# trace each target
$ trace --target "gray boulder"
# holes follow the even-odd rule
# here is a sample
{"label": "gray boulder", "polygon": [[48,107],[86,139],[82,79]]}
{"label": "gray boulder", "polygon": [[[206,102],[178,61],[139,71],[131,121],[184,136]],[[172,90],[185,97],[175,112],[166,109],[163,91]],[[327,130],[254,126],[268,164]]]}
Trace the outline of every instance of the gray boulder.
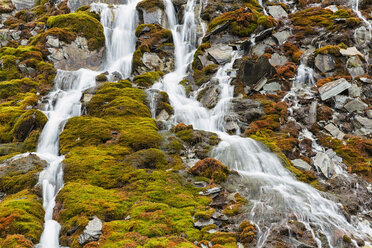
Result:
{"label": "gray boulder", "polygon": [[288,60],[285,56],[284,56],[277,54],[279,53],[274,53],[269,60],[271,65],[275,67],[276,66],[282,66],[289,61]]}
{"label": "gray boulder", "polygon": [[207,54],[208,52],[208,57],[217,64],[221,64],[222,65],[230,61],[231,59],[233,50],[232,47],[224,44],[217,44],[206,50]]}
{"label": "gray boulder", "polygon": [[88,50],[88,42],[86,38],[78,36],[75,40],[68,44],[55,38],[51,36],[48,36],[46,46],[50,54],[48,57],[54,63],[54,67],[57,69],[66,70],[70,71],[77,70],[81,68],[88,68],[94,70],[98,69],[101,63],[103,56],[104,48],[92,51]]}
{"label": "gray boulder", "polygon": [[292,160],[293,165],[297,168],[299,169],[306,170],[310,170],[312,169],[311,165],[310,165],[305,161],[301,159],[296,159]]}
{"label": "gray boulder", "polygon": [[269,77],[275,73],[275,69],[270,63],[268,59],[263,56],[260,56],[256,61],[251,59],[247,60],[241,60],[240,63],[239,69],[237,74],[237,78],[245,83],[245,84],[253,87],[255,85],[263,78],[265,77]]}
{"label": "gray boulder", "polygon": [[83,245],[89,242],[95,241],[99,240],[100,236],[102,233],[102,227],[103,223],[102,222],[98,217],[94,216],[92,220],[90,220],[88,224],[85,228],[82,234],[79,236],[78,241],[80,245]]}
{"label": "gray boulder", "polygon": [[268,6],[267,9],[269,14],[274,18],[278,20],[278,19],[287,18],[288,16],[287,12],[284,10],[282,6],[278,5],[274,6]]}

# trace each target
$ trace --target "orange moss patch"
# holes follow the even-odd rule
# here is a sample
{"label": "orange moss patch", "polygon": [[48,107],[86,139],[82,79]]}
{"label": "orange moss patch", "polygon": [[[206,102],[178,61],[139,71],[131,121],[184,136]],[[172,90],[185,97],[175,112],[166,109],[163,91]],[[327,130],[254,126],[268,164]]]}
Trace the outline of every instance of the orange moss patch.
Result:
{"label": "orange moss patch", "polygon": [[226,180],[228,173],[229,175],[229,170],[227,167],[217,160],[213,158],[207,158],[197,162],[193,167],[189,169],[190,173],[196,176],[200,176],[209,178],[217,182],[221,182]]}
{"label": "orange moss patch", "polygon": [[255,239],[257,231],[254,225],[249,222],[250,221],[244,220],[240,225],[239,227],[240,231],[239,238],[241,242],[245,244],[250,243]]}
{"label": "orange moss patch", "polygon": [[301,57],[303,53],[302,52],[297,46],[292,43],[287,41],[284,45],[285,53],[285,54],[287,57],[291,57],[293,62],[297,63],[300,62],[300,57]]}

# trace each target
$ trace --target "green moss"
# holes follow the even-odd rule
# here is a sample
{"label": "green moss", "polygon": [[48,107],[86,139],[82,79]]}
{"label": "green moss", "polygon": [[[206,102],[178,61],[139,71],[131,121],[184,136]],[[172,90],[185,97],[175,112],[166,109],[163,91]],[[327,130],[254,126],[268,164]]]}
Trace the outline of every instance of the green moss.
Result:
{"label": "green moss", "polygon": [[200,70],[196,69],[194,69],[194,73],[193,75],[195,80],[195,84],[197,85],[201,85],[208,82],[212,77],[215,72],[217,72],[218,68],[218,65],[216,64],[211,64],[207,66],[206,66]]}
{"label": "green moss", "polygon": [[13,131],[15,139],[19,141],[24,141],[33,130],[42,130],[42,129],[48,120],[44,113],[38,110],[32,109],[27,111],[19,117],[17,121],[14,126]]}
{"label": "green moss", "polygon": [[106,83],[98,90],[96,95],[90,101],[87,106],[87,110],[89,114],[94,115],[98,117],[109,116],[113,116],[134,115],[146,117],[151,117],[151,114],[149,110],[144,104],[146,97],[145,93],[142,90],[133,88],[127,88],[128,84],[121,82],[117,83]]}
{"label": "green moss", "polygon": [[18,192],[25,189],[31,189],[36,185],[38,181],[38,177],[39,173],[43,168],[42,164],[38,163],[31,169],[27,171],[25,171],[17,170],[13,168],[5,167],[7,174],[1,177],[0,178],[0,191],[9,194],[17,193]]}
{"label": "green moss", "polygon": [[3,143],[8,143],[12,141],[12,138],[13,134],[11,131],[16,122],[18,116],[20,116],[24,111],[21,110],[17,107],[16,107],[5,106],[0,108],[0,121],[1,125],[0,126],[0,142]]}
{"label": "green moss", "polygon": [[161,169],[166,169],[168,164],[164,153],[158,149],[150,148],[151,149],[146,149],[138,151],[134,153],[127,157],[125,161],[133,166],[137,168]]}
{"label": "green moss", "polygon": [[[77,147],[70,150],[63,162],[65,166],[64,173],[64,178],[65,182],[68,182],[82,179],[93,185],[105,188],[113,188],[122,186],[122,181],[121,177],[124,172],[125,165],[117,160],[115,155],[111,154],[108,150],[113,150],[117,151],[118,147],[105,145],[107,147],[99,147],[99,148],[91,146],[85,147]],[[129,148],[122,152],[122,157],[130,153]]]}
{"label": "green moss", "polygon": [[336,56],[340,56],[340,49],[345,49],[348,47],[344,44],[342,43],[338,45],[327,45],[322,47],[318,49],[314,52],[315,55],[320,54],[327,55],[325,54],[330,54]]}
{"label": "green moss", "polygon": [[104,74],[100,74],[96,76],[96,81],[103,82],[107,81],[107,76]]}
{"label": "green moss", "polygon": [[162,138],[157,132],[157,128],[154,120],[150,118],[131,118],[125,122],[120,124],[121,135],[119,141],[119,143],[125,146],[129,146],[136,151],[143,149],[154,148],[158,148],[160,144]]}
{"label": "green moss", "polygon": [[141,87],[145,87],[146,88],[151,86],[156,82],[163,76],[164,76],[164,73],[160,71],[155,71],[157,72],[147,72],[141,75],[137,76],[135,76],[133,80],[134,84],[136,84]]}
{"label": "green moss", "polygon": [[143,0],[137,4],[137,9],[142,9],[146,11],[146,12],[150,12],[154,11],[158,8],[162,9],[166,9],[165,8],[163,1],[159,0]]}
{"label": "green moss", "polygon": [[34,244],[28,239],[24,236],[22,235],[16,234],[14,235],[7,235],[5,239],[4,240],[0,240],[0,247],[15,248],[33,248],[34,246]]}
{"label": "green moss", "polygon": [[207,158],[197,162],[189,171],[191,174],[208,178],[215,180],[216,182],[220,182],[225,181],[229,173],[229,169],[224,165],[217,160],[212,158]]}
{"label": "green moss", "polygon": [[102,144],[109,140],[111,136],[110,126],[108,122],[102,119],[94,117],[80,116],[82,117],[74,117],[69,120],[66,125],[64,130],[61,134],[59,143],[60,145],[60,150],[62,154],[67,154],[72,147],[81,146],[89,146]]}
{"label": "green moss", "polygon": [[313,172],[309,171],[302,171],[294,167],[292,162],[288,159],[282,151],[280,147],[279,148],[281,138],[280,137],[275,139],[275,135],[271,132],[260,131],[255,134],[256,135],[251,135],[250,138],[254,139],[261,142],[266,145],[269,149],[277,155],[281,162],[283,166],[296,176],[298,180],[308,183],[319,190],[323,190],[316,177]]}
{"label": "green moss", "polygon": [[229,22],[228,32],[235,35],[242,37],[248,37],[257,29],[260,24],[265,28],[269,28],[276,25],[276,21],[270,16],[266,16],[262,13],[258,12],[255,8],[248,7],[246,8],[241,8],[234,11],[224,13],[211,21],[208,26],[208,31],[212,31],[218,26],[224,23]]}
{"label": "green moss", "polygon": [[103,28],[100,22],[96,19],[89,15],[82,12],[78,12],[76,13],[72,13],[68,14],[49,17],[47,21],[47,26],[50,28],[56,27],[59,28],[63,28],[73,32],[77,34],[87,38],[88,44],[90,50],[94,50],[103,47],[105,43],[105,37],[103,32]]}
{"label": "green moss", "polygon": [[145,29],[149,28],[151,30],[156,30],[157,28],[157,26],[153,24],[141,24],[137,26],[136,29],[135,33],[136,37],[139,37],[144,29],[147,28]]}
{"label": "green moss", "polygon": [[58,221],[63,224],[64,228],[62,231],[64,233],[72,227],[78,225],[85,226],[88,222],[90,217],[96,216],[105,221],[109,221],[117,219],[123,219],[128,208],[128,203],[124,200],[126,199],[125,195],[116,190],[109,190],[99,187],[87,184],[81,181],[79,181],[66,183],[65,185],[59,193],[56,201],[61,203],[63,207],[58,216]]}
{"label": "green moss", "polygon": [[38,86],[40,84],[36,82],[29,78],[24,78],[22,79],[16,79],[8,81],[4,81],[0,82],[0,98],[5,99],[14,96],[18,93],[24,93],[32,90]]}
{"label": "green moss", "polygon": [[43,227],[43,223],[44,211],[40,200],[38,200],[37,196],[33,194],[26,190],[4,198],[0,204],[0,237],[4,239],[7,235],[16,234],[23,235],[28,239],[35,243],[39,241],[42,231]]}

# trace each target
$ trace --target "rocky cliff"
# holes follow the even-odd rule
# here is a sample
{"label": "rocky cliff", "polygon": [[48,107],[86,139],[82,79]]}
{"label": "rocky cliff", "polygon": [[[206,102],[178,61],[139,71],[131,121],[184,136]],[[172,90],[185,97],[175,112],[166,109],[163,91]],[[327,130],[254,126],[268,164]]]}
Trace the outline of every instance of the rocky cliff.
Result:
{"label": "rocky cliff", "polygon": [[30,247],[47,248],[70,247],[214,247],[369,247],[372,243],[372,90],[371,61],[372,4],[369,0],[335,1],[301,0],[297,1],[215,0],[138,0],[94,2],[90,0],[74,0],[54,1],[0,0],[0,247]]}

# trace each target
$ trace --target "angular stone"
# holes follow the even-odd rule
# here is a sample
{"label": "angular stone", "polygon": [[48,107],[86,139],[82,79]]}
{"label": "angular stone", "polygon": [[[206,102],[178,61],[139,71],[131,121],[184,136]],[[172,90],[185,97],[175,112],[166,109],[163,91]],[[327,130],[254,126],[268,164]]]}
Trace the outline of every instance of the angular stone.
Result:
{"label": "angular stone", "polygon": [[367,104],[362,101],[358,98],[355,99],[345,104],[344,107],[347,110],[351,113],[354,112],[360,112],[365,110],[368,106]]}
{"label": "angular stone", "polygon": [[214,223],[213,219],[209,219],[211,220],[198,220],[198,221],[194,223],[194,227],[198,228],[202,228],[202,227],[214,224]]}
{"label": "angular stone", "polygon": [[148,68],[152,70],[156,70],[157,67],[158,69],[161,62],[161,61],[160,57],[155,53],[145,52],[143,55],[142,60],[143,64]]}
{"label": "angular stone", "polygon": [[288,60],[287,57],[279,55],[278,53],[274,53],[269,60],[271,65],[275,67],[276,66],[283,66],[286,62],[287,64]]}
{"label": "angular stone", "polygon": [[252,60],[242,61],[239,68],[237,78],[246,84],[246,85],[251,86],[256,85],[258,81],[259,81],[264,77],[269,77],[275,73],[275,68],[272,66],[267,58],[263,56],[260,56],[257,61]]}
{"label": "angular stone", "polygon": [[267,82],[268,81],[266,77],[262,77],[264,78],[261,78],[259,82],[257,83],[253,89],[256,91],[260,91],[261,89]]}
{"label": "angular stone", "polygon": [[338,139],[342,140],[345,135],[342,131],[338,130],[340,129],[333,124],[331,123],[327,125],[324,128],[334,137]]}
{"label": "angular stone", "polygon": [[79,236],[78,241],[80,245],[86,244],[86,243],[99,240],[100,236],[102,233],[102,227],[103,223],[102,222],[98,217],[94,216],[92,220],[90,220],[88,224],[85,228],[82,234]]}
{"label": "angular stone", "polygon": [[350,99],[348,96],[342,95],[337,95],[334,97],[335,107],[335,108],[340,110],[344,108],[345,103]]}
{"label": "angular stone", "polygon": [[351,87],[351,85],[346,79],[342,78],[331,82],[329,82],[327,83],[321,87],[320,87],[318,91],[319,91],[321,98],[323,101],[335,96],[339,94],[345,90]]}
{"label": "angular stone", "polygon": [[267,84],[266,83],[263,87],[263,90],[270,92],[278,91],[281,90],[281,85],[279,83],[275,82]]}
{"label": "angular stone", "polygon": [[219,99],[220,89],[218,85],[216,85],[212,84],[212,85],[205,86],[207,87],[199,93],[202,93],[198,95],[198,99],[202,104],[205,107],[210,109],[216,106],[217,103]]}
{"label": "angular stone", "polygon": [[272,35],[277,39],[277,40],[279,44],[280,45],[286,42],[289,37],[291,34],[291,32],[287,30],[279,32],[277,32]]}
{"label": "angular stone", "polygon": [[199,195],[207,196],[213,194],[218,193],[222,190],[221,189],[220,187],[214,187],[212,188],[211,188],[204,192],[199,192]]}
{"label": "angular stone", "polygon": [[17,10],[31,9],[35,5],[35,1],[33,0],[12,0],[13,4],[15,5]]}
{"label": "angular stone", "polygon": [[366,111],[367,117],[371,119],[372,119],[372,109],[370,109]]}
{"label": "angular stone", "polygon": [[350,75],[354,78],[356,77],[365,75],[365,72],[363,63],[359,57],[357,56],[353,56],[348,59],[346,65],[348,71]]}
{"label": "angular stone", "polygon": [[156,116],[156,121],[164,121],[168,119],[169,117],[169,116],[168,112],[164,109]]}
{"label": "angular stone", "polygon": [[301,159],[294,159],[296,160],[292,160],[293,165],[297,168],[299,169],[306,170],[310,170],[312,169],[311,165],[310,165],[305,161]]}
{"label": "angular stone", "polygon": [[334,56],[329,55],[325,55],[319,54],[315,57],[315,65],[318,69],[319,70],[324,73],[331,71],[335,68],[335,61],[333,57]]}
{"label": "angular stone", "polygon": [[356,97],[360,97],[361,95],[361,87],[357,86],[359,85],[354,84],[353,83],[349,89],[348,88],[349,96],[354,98]]}
{"label": "angular stone", "polygon": [[354,33],[354,39],[357,45],[366,45],[371,39],[371,33],[365,26],[361,26],[361,27],[356,29]]}
{"label": "angular stone", "polygon": [[167,27],[167,20],[165,10],[158,8],[155,9],[148,12],[144,10],[142,10],[143,22],[143,24],[158,24],[164,27]]}
{"label": "angular stone", "polygon": [[364,55],[359,51],[358,51],[356,47],[350,47],[346,49],[340,49],[340,53],[344,56],[356,56],[356,55],[360,56],[364,58]]}
{"label": "angular stone", "polygon": [[372,129],[372,120],[368,118],[363,117],[359,115],[358,115],[354,118],[360,126],[365,128],[368,129]]}
{"label": "angular stone", "polygon": [[52,36],[47,36],[46,46],[49,47],[55,48],[59,48],[60,46],[60,44],[59,39]]}
{"label": "angular stone", "polygon": [[267,9],[269,14],[275,19],[287,18],[288,16],[287,12],[284,10],[282,6],[278,5],[274,6],[268,6]]}
{"label": "angular stone", "polygon": [[319,168],[323,175],[328,178],[332,178],[333,177],[335,173],[334,168],[334,164],[333,162],[326,153],[320,152],[318,153],[317,153],[314,159],[314,163],[315,167]]}
{"label": "angular stone", "polygon": [[224,64],[230,61],[231,60],[232,52],[233,50],[231,46],[226,45],[222,44],[217,44],[219,45],[212,46],[211,48],[207,49],[207,52],[209,56],[215,63],[220,64]]}

